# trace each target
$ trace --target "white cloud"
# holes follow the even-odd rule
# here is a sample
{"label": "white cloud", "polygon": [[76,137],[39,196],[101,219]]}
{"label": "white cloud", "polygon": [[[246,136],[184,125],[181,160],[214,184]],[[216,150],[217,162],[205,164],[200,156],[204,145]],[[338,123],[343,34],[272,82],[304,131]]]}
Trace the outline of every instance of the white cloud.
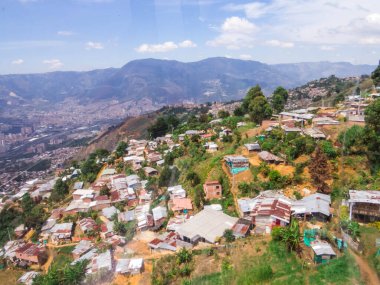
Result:
{"label": "white cloud", "polygon": [[103,44],[99,42],[94,42],[90,41],[86,43],[86,48],[87,50],[96,49],[104,49],[104,48]]}
{"label": "white cloud", "polygon": [[197,46],[197,45],[190,40],[185,40],[182,42],[178,43],[178,46],[182,48],[193,48]]}
{"label": "white cloud", "polygon": [[64,64],[58,59],[51,59],[49,60],[45,60],[44,59],[43,64],[45,64],[49,65],[49,69],[57,69],[63,66]]}
{"label": "white cloud", "polygon": [[245,60],[251,60],[253,57],[251,55],[247,54],[241,54],[239,57],[240,59]]}
{"label": "white cloud", "polygon": [[15,59],[17,60],[13,60],[11,63],[14,65],[19,65],[24,63],[24,60],[22,59]]}
{"label": "white cloud", "polygon": [[140,53],[155,53],[166,52],[177,49],[178,47],[178,45],[171,41],[170,41],[159,44],[143,44],[136,48],[135,50]]}
{"label": "white cloud", "polygon": [[247,17],[250,18],[258,18],[266,13],[266,8],[265,10],[266,5],[265,3],[257,2],[252,2],[254,3],[240,4],[237,5],[233,4],[229,4],[224,7],[225,10],[232,11],[244,11]]}
{"label": "white cloud", "polygon": [[380,24],[380,13],[375,13],[368,15],[366,18],[367,22],[368,22],[372,24]]}
{"label": "white cloud", "polygon": [[62,30],[64,31],[59,31],[58,30],[57,35],[64,36],[71,36],[75,34],[74,32],[70,31],[66,31]]}
{"label": "white cloud", "polygon": [[172,41],[168,41],[163,43],[157,44],[143,44],[136,48],[135,49],[137,52],[142,53],[162,53],[167,52],[178,49],[179,48],[193,48],[197,46],[195,43],[190,40],[184,40],[184,41],[177,43],[176,43]]}
{"label": "white cloud", "polygon": [[244,4],[231,4],[224,6],[224,10],[236,12],[243,12],[248,19],[255,19],[255,23],[260,23],[262,34],[258,33],[257,38],[276,38],[280,38],[288,42],[292,42],[323,45],[329,46],[340,45],[351,45],[357,43],[358,41],[371,43],[374,41],[365,39],[377,37],[380,33],[380,1],[366,0],[335,1],[329,0],[273,0],[266,2],[262,1],[260,2],[254,1]]}
{"label": "white cloud", "polygon": [[281,41],[277,40],[269,40],[265,42],[265,44],[271,46],[275,47],[288,48],[292,48],[294,47],[294,43],[290,42]]}
{"label": "white cloud", "polygon": [[259,30],[257,26],[246,19],[234,16],[226,19],[220,28],[220,35],[213,40],[207,42],[207,45],[216,47],[219,46],[224,46],[228,49],[232,49],[249,48],[253,47],[254,41],[255,40],[254,36],[257,32]]}
{"label": "white cloud", "polygon": [[368,45],[380,44],[380,36],[378,37],[368,37],[360,39],[360,41],[359,41],[361,44]]}

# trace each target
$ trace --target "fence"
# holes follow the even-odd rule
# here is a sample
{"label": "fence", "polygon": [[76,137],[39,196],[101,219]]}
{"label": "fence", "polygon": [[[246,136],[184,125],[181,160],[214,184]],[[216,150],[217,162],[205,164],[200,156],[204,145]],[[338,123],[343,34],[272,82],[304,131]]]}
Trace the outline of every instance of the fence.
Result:
{"label": "fence", "polygon": [[354,241],[350,236],[341,229],[341,233],[342,235],[343,241],[347,242],[348,245],[353,249],[359,253],[362,253],[362,247],[359,243]]}

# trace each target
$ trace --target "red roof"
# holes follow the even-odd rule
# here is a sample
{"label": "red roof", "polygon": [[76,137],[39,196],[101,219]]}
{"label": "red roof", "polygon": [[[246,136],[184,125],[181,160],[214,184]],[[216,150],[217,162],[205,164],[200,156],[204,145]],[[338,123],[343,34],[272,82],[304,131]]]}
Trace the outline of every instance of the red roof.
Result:
{"label": "red roof", "polygon": [[101,224],[101,231],[104,232],[108,232],[108,228],[106,224]]}
{"label": "red roof", "polygon": [[213,136],[212,134],[204,134],[200,136],[203,138],[209,138]]}
{"label": "red roof", "polygon": [[108,200],[109,199],[107,195],[100,195],[102,196],[98,196],[94,199],[97,201]]}
{"label": "red roof", "polygon": [[215,180],[213,181],[207,181],[206,180],[205,185],[220,185],[219,181]]}
{"label": "red roof", "polygon": [[153,240],[149,242],[149,244],[156,245],[157,245],[163,241],[157,238],[156,238],[154,239]]}
{"label": "red roof", "polygon": [[17,253],[28,254],[26,255],[33,256],[38,255],[44,249],[42,249],[36,245],[32,243],[28,243],[24,245],[16,250]]}
{"label": "red roof", "polygon": [[111,193],[111,201],[116,201],[120,199],[120,195],[118,191],[115,191]]}
{"label": "red roof", "polygon": [[285,221],[289,221],[290,219],[291,209],[291,205],[287,203],[281,201],[280,199],[276,198],[269,198],[265,199],[261,200],[263,201],[257,203],[255,207],[252,211],[253,216],[272,216],[276,217]]}

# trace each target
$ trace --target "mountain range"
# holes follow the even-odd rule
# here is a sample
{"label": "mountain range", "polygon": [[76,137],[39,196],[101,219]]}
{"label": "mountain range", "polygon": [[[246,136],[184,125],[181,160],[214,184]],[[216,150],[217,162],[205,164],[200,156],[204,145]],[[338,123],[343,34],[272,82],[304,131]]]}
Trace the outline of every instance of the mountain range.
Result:
{"label": "mountain range", "polygon": [[112,68],[82,72],[54,72],[39,74],[26,74],[0,75],[0,105],[14,105],[14,101],[25,101],[39,100],[52,103],[62,102],[65,98],[76,98],[82,103],[106,100],[116,100],[120,102],[141,100],[146,99],[157,105],[191,102],[225,101],[241,99],[249,87],[259,84],[267,95],[280,85],[290,89],[303,84],[309,81],[334,74],[338,77],[359,76],[363,74],[369,74],[375,69],[375,65],[355,65],[345,62],[312,62],[289,64],[265,64],[260,62],[216,57],[187,63],[171,60],[145,59],[132,61],[120,68]]}

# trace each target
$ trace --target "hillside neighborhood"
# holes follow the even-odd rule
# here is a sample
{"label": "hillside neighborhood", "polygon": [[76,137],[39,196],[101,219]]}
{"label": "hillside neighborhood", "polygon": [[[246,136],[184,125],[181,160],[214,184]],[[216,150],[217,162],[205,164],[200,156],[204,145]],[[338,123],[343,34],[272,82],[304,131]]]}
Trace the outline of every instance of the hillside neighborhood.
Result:
{"label": "hillside neighborhood", "polygon": [[[248,284],[269,283],[277,277],[288,285],[291,278],[305,271],[305,284],[338,284],[362,282],[379,285],[380,263],[380,197],[378,172],[371,172],[368,165],[375,169],[378,165],[377,154],[372,154],[377,142],[360,143],[369,125],[379,132],[380,105],[378,88],[372,87],[365,90],[366,96],[346,96],[332,107],[316,106],[299,109],[285,109],[289,99],[286,89],[278,88],[268,102],[257,85],[251,88],[242,102],[203,105],[185,112],[174,112],[168,107],[151,125],[145,138],[126,137],[111,150],[97,149],[83,161],[72,161],[65,168],[57,169],[54,177],[27,181],[16,194],[2,200],[2,248],[0,252],[1,265],[19,273],[18,284],[46,284],[49,275],[64,276],[65,284],[101,284],[229,284],[235,269],[252,277]],[[347,263],[366,263],[355,267],[357,271],[338,273],[336,281],[327,282],[326,268],[346,268]],[[281,262],[275,252],[283,252],[284,260],[306,269],[288,271],[289,277],[276,275]],[[238,254],[252,254],[254,265],[238,259]],[[213,265],[214,272],[207,271],[206,261]],[[215,283],[204,283],[203,276]],[[322,283],[308,283],[317,278]],[[273,263],[264,264],[259,258]]]}

